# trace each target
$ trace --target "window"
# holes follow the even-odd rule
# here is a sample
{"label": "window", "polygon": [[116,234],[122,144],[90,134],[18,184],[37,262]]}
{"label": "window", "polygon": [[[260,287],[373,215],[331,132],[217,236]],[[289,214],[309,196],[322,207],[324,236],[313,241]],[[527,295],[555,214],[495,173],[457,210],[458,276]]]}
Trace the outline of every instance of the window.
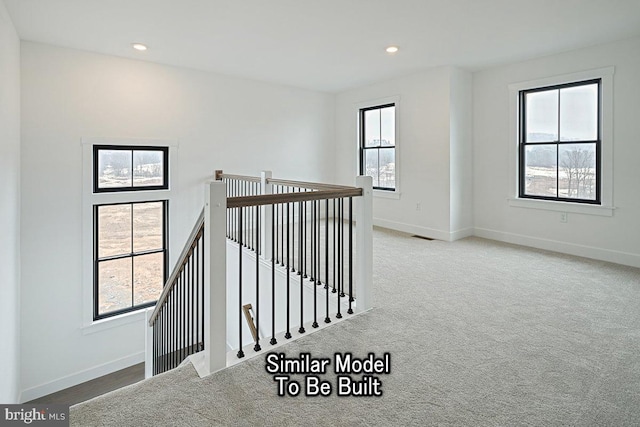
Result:
{"label": "window", "polygon": [[160,295],[167,276],[166,265],[167,253],[166,236],[167,201],[155,201],[99,205],[94,206],[95,236],[95,266],[94,270],[95,280],[95,297],[94,318],[101,318],[153,305]]}
{"label": "window", "polygon": [[97,320],[153,306],[159,297],[167,277],[168,255],[168,200],[162,197],[168,188],[168,147],[127,146],[123,145],[93,145],[92,181],[93,187],[93,320]]}
{"label": "window", "polygon": [[373,188],[379,190],[396,191],[396,108],[395,103],[380,105],[360,109],[360,139],[359,144],[360,150],[360,174],[373,177]]}
{"label": "window", "polygon": [[601,204],[601,79],[590,80],[523,90],[519,92],[520,113],[519,124],[519,197],[524,198],[595,204]]}
{"label": "window", "polygon": [[167,159],[168,147],[117,146],[103,146],[97,145],[93,147],[94,157],[94,180],[93,184],[94,192],[104,192],[164,189],[168,189],[168,164]]}

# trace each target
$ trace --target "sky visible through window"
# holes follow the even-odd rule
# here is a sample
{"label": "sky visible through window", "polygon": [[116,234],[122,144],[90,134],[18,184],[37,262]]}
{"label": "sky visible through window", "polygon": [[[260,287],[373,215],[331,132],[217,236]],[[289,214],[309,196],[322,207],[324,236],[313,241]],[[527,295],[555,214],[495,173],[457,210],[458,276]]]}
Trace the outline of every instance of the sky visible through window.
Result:
{"label": "sky visible through window", "polygon": [[525,130],[524,165],[524,195],[558,198],[596,200],[596,155],[598,135],[598,101],[599,83],[589,83],[581,85],[557,88],[539,91],[526,92],[524,98],[525,106]]}

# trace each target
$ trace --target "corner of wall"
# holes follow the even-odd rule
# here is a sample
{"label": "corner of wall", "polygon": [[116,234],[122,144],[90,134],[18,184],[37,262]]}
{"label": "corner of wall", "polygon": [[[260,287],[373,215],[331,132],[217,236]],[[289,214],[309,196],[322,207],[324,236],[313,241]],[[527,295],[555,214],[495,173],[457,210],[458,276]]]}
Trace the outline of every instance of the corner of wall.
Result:
{"label": "corner of wall", "polygon": [[20,327],[21,306],[20,289],[20,124],[20,40],[3,1],[0,0],[0,68],[3,72],[0,76],[0,109],[2,113],[0,117],[0,181],[4,187],[0,196],[0,234],[4,235],[0,243],[0,258],[3,262],[3,267],[0,271],[0,317],[2,346],[0,346],[0,403],[19,403],[21,398]]}
{"label": "corner of wall", "polygon": [[472,76],[470,72],[457,67],[449,67],[449,74],[450,85],[449,87],[450,105],[449,109],[450,147],[450,229],[453,240],[471,235],[473,220],[473,146],[472,141],[473,135]]}

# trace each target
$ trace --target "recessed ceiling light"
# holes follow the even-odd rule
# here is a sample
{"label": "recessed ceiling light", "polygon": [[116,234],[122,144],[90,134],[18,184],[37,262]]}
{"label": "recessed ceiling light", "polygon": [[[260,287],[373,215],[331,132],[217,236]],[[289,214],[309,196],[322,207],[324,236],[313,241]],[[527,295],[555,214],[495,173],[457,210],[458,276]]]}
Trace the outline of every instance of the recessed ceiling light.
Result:
{"label": "recessed ceiling light", "polygon": [[396,46],[390,46],[386,48],[386,52],[389,53],[395,53],[400,49]]}
{"label": "recessed ceiling light", "polygon": [[143,51],[147,50],[147,46],[143,44],[139,43],[133,43],[132,46],[135,49],[139,51]]}

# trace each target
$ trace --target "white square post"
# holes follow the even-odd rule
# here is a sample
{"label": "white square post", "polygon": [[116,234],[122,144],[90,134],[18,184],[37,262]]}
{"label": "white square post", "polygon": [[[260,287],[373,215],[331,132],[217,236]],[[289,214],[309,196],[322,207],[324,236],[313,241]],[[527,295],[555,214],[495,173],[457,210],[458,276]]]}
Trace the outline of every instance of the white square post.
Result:
{"label": "white square post", "polygon": [[153,337],[153,327],[148,324],[154,311],[154,307],[150,307],[145,310],[145,378],[149,378],[153,376],[153,344],[154,346]]}
{"label": "white square post", "polygon": [[204,251],[205,257],[204,268],[205,284],[204,295],[204,346],[205,368],[209,374],[226,367],[226,306],[227,302],[226,289],[226,215],[227,211],[225,182],[215,181],[207,183],[205,193],[205,210]]}
{"label": "white square post", "polygon": [[362,188],[363,192],[362,196],[354,198],[355,202],[356,256],[355,262],[356,272],[356,291],[355,295],[356,301],[356,308],[358,312],[362,312],[372,308],[373,264],[373,244],[372,237],[373,227],[372,184],[372,177],[368,176],[358,176],[356,179],[356,187]]}

